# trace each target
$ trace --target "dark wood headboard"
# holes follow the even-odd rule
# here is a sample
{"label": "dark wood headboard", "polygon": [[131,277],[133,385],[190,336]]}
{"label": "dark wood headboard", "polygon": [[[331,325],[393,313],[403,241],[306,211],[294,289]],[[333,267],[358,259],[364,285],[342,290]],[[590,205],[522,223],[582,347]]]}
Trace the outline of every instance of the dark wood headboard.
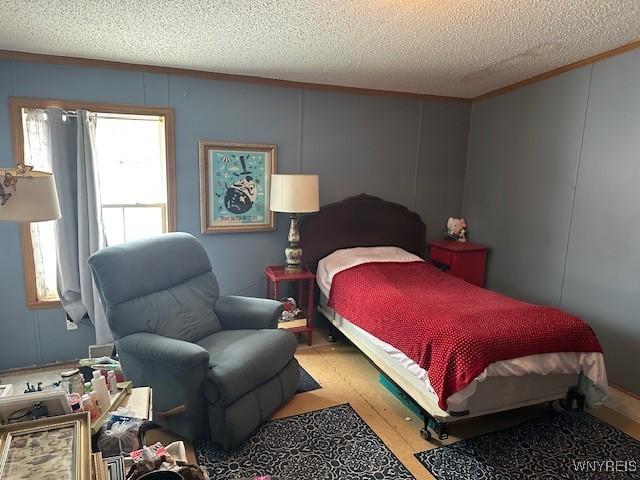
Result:
{"label": "dark wood headboard", "polygon": [[419,215],[398,204],[386,201],[378,197],[362,194],[341,201],[323,206],[319,212],[307,215],[300,220],[299,227],[301,239],[300,245],[303,249],[303,263],[315,272],[319,260],[338,249],[362,246],[397,246],[424,258],[426,253],[426,227]]}

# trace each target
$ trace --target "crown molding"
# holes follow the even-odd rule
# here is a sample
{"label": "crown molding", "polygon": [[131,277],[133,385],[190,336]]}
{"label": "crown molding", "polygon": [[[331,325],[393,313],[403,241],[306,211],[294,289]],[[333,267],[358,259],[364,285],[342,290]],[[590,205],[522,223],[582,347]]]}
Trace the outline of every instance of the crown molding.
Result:
{"label": "crown molding", "polygon": [[374,89],[294,81],[247,75],[233,74],[191,69],[86,58],[35,53],[7,50],[0,50],[0,59],[9,59],[23,61],[108,69],[123,70],[192,77],[212,80],[237,82],[264,85],[285,88],[293,88],[372,96],[378,96],[462,103],[475,103],[557,76],[569,71],[576,69],[640,48],[640,39],[624,45],[548,71],[471,98],[422,94],[407,92]]}
{"label": "crown molding", "polygon": [[472,103],[479,102],[497,96],[501,95],[516,89],[546,80],[572,70],[580,68],[584,66],[596,63],[611,57],[619,55],[635,49],[640,48],[640,40],[635,41],[575,62],[567,65],[556,68],[541,74],[536,75],[527,79],[508,85],[478,96],[471,98]]}
{"label": "crown molding", "polygon": [[192,69],[133,63],[77,57],[64,56],[5,50],[0,50],[0,59],[5,59],[76,66],[117,70],[139,71],[151,73],[184,76],[213,80],[257,84],[278,87],[304,89],[373,96],[379,96],[448,102],[469,103],[469,98],[423,94],[335,85],[293,81],[254,76],[224,73]]}

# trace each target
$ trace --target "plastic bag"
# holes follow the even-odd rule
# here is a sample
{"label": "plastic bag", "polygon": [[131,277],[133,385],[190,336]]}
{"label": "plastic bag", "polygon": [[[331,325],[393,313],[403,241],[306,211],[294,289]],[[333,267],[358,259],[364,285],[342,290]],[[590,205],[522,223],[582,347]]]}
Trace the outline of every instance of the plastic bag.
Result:
{"label": "plastic bag", "polygon": [[104,429],[97,442],[98,449],[102,452],[103,458],[122,455],[127,455],[131,452],[140,448],[138,437],[140,422],[134,419],[127,419],[123,421],[115,421],[109,424],[108,429]]}

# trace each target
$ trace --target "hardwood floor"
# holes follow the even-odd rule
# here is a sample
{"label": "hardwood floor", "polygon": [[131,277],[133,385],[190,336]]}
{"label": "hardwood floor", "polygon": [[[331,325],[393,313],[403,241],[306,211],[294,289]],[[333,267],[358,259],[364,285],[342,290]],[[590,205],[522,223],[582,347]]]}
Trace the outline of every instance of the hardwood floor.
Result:
{"label": "hardwood floor", "polygon": [[[322,385],[322,389],[296,395],[291,401],[276,414],[274,419],[348,402],[407,467],[417,479],[431,479],[432,477],[414,457],[414,453],[436,447],[441,443],[435,439],[430,444],[420,437],[421,419],[412,413],[398,400],[379,384],[379,373],[355,347],[341,342],[298,350],[297,357],[301,365]],[[450,437],[443,444],[453,443],[461,439],[505,428],[545,414],[546,406],[535,406],[469,420],[451,426]],[[593,414],[640,440],[640,423],[636,420],[640,413],[640,400],[615,390],[610,405],[619,410],[604,406],[592,410]]]}
{"label": "hardwood floor", "polygon": [[[280,418],[348,402],[384,442],[407,467],[418,480],[433,478],[414,457],[414,453],[436,447],[441,444],[437,439],[429,443],[421,438],[419,432],[422,426],[422,420],[411,412],[379,383],[379,373],[357,349],[345,342],[327,343],[325,327],[322,323],[314,337],[314,344],[311,348],[306,345],[306,338],[300,337],[300,346],[296,356],[301,365],[322,385],[321,389],[296,395],[290,402],[277,412],[274,418]],[[537,406],[492,415],[455,424],[451,427],[449,439],[443,444],[451,444],[461,439],[506,428],[545,413],[545,406]],[[604,406],[594,409],[592,413],[617,428],[640,440],[640,399],[615,389],[611,389],[609,398]],[[30,369],[2,376],[3,381],[11,380],[19,389],[25,380],[46,380],[57,377],[63,366],[59,365],[44,369]],[[146,438],[148,444],[159,440],[166,444],[178,438],[168,432],[154,431]],[[191,445],[186,441],[187,453],[190,460],[196,459]]]}

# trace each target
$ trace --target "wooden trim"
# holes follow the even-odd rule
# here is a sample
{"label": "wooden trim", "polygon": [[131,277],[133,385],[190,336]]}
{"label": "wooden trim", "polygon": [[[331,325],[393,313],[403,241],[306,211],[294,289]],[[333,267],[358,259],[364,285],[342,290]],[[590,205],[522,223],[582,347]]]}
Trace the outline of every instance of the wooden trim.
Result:
{"label": "wooden trim", "polygon": [[635,399],[640,400],[640,395],[634,393],[612,384],[609,384],[610,387],[618,391]]}
{"label": "wooden trim", "polygon": [[192,77],[213,80],[257,84],[286,88],[300,88],[304,89],[374,96],[381,96],[462,103],[477,102],[535,83],[548,79],[561,74],[635,49],[640,48],[640,40],[638,40],[552,70],[471,98],[422,94],[389,90],[385,90],[285,80],[247,75],[231,74],[209,71],[144,64],[55,55],[41,54],[0,49],[0,59],[8,59],[33,62],[118,70],[138,71],[152,73]]}
{"label": "wooden trim", "polygon": [[144,105],[120,104],[92,102],[76,100],[67,100],[27,97],[9,97],[9,103],[18,109],[25,108],[43,109],[51,107],[55,107],[65,110],[85,109],[92,112],[103,113],[160,116],[166,117],[173,114],[173,109],[166,107],[152,107]]}
{"label": "wooden trim", "polygon": [[201,233],[206,233],[208,221],[207,196],[207,192],[209,183],[206,164],[207,164],[205,143],[199,141],[199,191],[200,215]]}
{"label": "wooden trim", "polygon": [[169,232],[174,232],[177,228],[177,200],[176,185],[175,148],[174,111],[170,108],[166,108],[164,113],[165,125],[165,139],[166,165],[165,169],[167,185],[167,219],[168,223],[167,228]]}
{"label": "wooden trim", "polygon": [[[165,107],[88,102],[84,101],[18,97],[9,97],[9,108],[12,144],[15,165],[24,161],[24,136],[22,126],[22,108],[35,108],[44,109],[50,107],[54,107],[66,110],[85,109],[93,112],[106,113],[161,116],[165,121],[166,180],[167,198],[166,227],[169,232],[176,230],[176,199],[174,119],[173,109]],[[35,266],[33,256],[33,248],[29,222],[20,225],[26,301],[26,307],[32,310],[58,308],[62,305],[59,300],[38,300],[35,278]]]}
{"label": "wooden trim", "polygon": [[592,56],[529,78],[506,86],[472,98],[471,101],[474,103],[493,97],[498,96],[513,90],[542,81],[575,69],[604,60],[608,58],[622,54],[635,49],[640,48],[640,39],[605,52],[600,53]]}
{"label": "wooden trim", "polygon": [[[21,244],[26,299],[26,304],[29,309],[39,309],[46,308],[45,302],[38,300],[36,282],[34,255],[30,227],[30,223],[20,224]],[[51,303],[47,302],[48,306],[54,308]]]}
{"label": "wooden trim", "polygon": [[[30,223],[21,223],[20,228],[25,294],[27,308],[32,309],[37,309],[56,308],[60,306],[60,301],[40,301],[38,298],[35,277],[35,268],[33,247],[30,228]],[[10,96],[9,101],[9,110],[14,161],[16,165],[24,160],[24,138],[22,124],[21,107],[16,99]]]}
{"label": "wooden trim", "polygon": [[51,309],[62,308],[62,304],[60,300],[41,300],[37,299],[31,302],[27,301],[26,305],[29,310],[42,310]]}
{"label": "wooden trim", "polygon": [[61,371],[73,368],[78,368],[80,359],[73,359],[62,361],[50,362],[39,365],[35,365],[11,368],[3,370],[0,370],[0,384],[2,384],[1,377],[12,376],[27,373],[40,373],[46,369],[55,368]]}
{"label": "wooden trim", "polygon": [[286,80],[256,76],[224,73],[192,69],[143,64],[75,57],[43,54],[6,50],[0,50],[0,59],[10,59],[23,61],[58,64],[84,67],[134,71],[171,75],[184,76],[212,80],[257,84],[285,88],[300,88],[304,89],[374,96],[382,96],[451,102],[470,103],[469,98],[423,94],[416,93],[335,85]]}

